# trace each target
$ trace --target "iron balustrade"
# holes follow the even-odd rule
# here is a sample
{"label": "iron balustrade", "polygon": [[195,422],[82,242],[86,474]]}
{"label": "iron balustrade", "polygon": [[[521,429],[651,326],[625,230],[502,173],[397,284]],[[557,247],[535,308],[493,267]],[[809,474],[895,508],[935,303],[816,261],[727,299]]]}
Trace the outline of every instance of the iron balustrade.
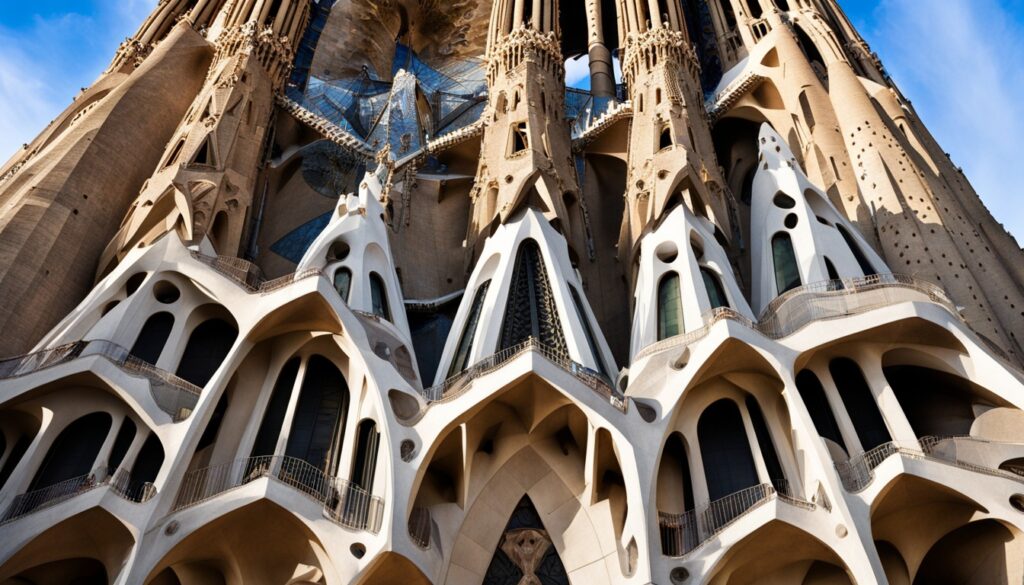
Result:
{"label": "iron balustrade", "polygon": [[82,357],[100,356],[131,375],[147,378],[149,382],[151,395],[159,408],[171,416],[175,423],[188,418],[198,401],[202,388],[134,356],[124,347],[110,341],[102,340],[90,340],[70,343],[58,347],[0,361],[0,379],[7,379],[26,375]]}
{"label": "iron balustrade", "polygon": [[844,488],[853,493],[859,492],[867,488],[874,479],[874,469],[889,457],[897,454],[912,459],[932,461],[954,466],[969,471],[1016,481],[1024,483],[1024,474],[1006,470],[992,468],[959,458],[957,442],[977,445],[998,444],[998,442],[967,436],[942,437],[925,436],[911,444],[902,445],[896,442],[887,442],[867,452],[851,457],[848,461],[836,462],[834,464]]}
{"label": "iron balustrade", "polygon": [[42,487],[16,496],[0,520],[0,524],[8,523],[37,511],[59,504],[80,495],[101,487],[109,486],[111,492],[125,500],[136,503],[143,503],[153,498],[157,492],[155,486],[148,482],[134,482],[128,469],[119,469],[113,472],[105,467],[101,467],[88,474],[68,479],[49,486]]}
{"label": "iron balustrade", "polygon": [[465,370],[449,378],[442,383],[422,390],[422,394],[428,404],[453,400],[468,391],[473,381],[482,376],[501,368],[505,364],[527,353],[536,352],[553,364],[570,374],[603,397],[613,406],[623,412],[627,409],[626,398],[615,390],[610,382],[602,374],[572,360],[564,353],[547,346],[538,339],[531,336],[525,341],[502,350],[477,362]]}
{"label": "iron balustrade", "polygon": [[251,294],[267,294],[286,287],[296,282],[312,277],[327,277],[323,270],[316,268],[307,269],[269,280],[265,279],[258,267],[250,262],[238,258],[222,256],[207,256],[191,250],[190,256],[224,276]]}
{"label": "iron balustrade", "polygon": [[226,492],[262,478],[271,478],[294,489],[322,505],[325,516],[335,522],[348,528],[378,533],[382,525],[384,502],[379,496],[374,496],[358,485],[330,475],[301,459],[284,456],[259,456],[241,459],[188,472],[184,477],[171,513],[197,505]]}
{"label": "iron balustrade", "polygon": [[[717,322],[727,320],[737,322],[771,339],[784,338],[817,321],[846,317],[905,302],[924,301],[940,305],[961,321],[966,323],[944,291],[936,285],[898,274],[887,274],[855,278],[824,281],[795,288],[777,297],[765,308],[758,321],[754,321],[730,308],[720,307],[707,312],[702,316],[703,326],[676,336],[650,344],[639,351],[633,359],[637,361],[668,349],[688,346],[705,337]],[[978,336],[983,343],[1004,360],[1009,359],[1004,352],[982,336]]]}
{"label": "iron balustrade", "polygon": [[815,504],[805,500],[792,490],[788,481],[784,479],[775,479],[772,483],[755,485],[709,503],[700,510],[690,510],[680,514],[659,513],[659,527],[662,545],[662,551],[665,556],[676,557],[685,556],[724,530],[730,525],[765,503],[776,499],[792,506],[807,510],[815,510]]}

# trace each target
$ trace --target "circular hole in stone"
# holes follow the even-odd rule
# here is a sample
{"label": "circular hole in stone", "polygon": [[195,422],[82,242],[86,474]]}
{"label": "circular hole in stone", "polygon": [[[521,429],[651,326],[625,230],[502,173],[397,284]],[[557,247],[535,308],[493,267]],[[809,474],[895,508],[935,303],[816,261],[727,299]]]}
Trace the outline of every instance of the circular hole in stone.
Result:
{"label": "circular hole in stone", "polygon": [[1011,496],[1009,501],[1012,507],[1018,511],[1024,513],[1024,495],[1020,494],[1016,494]]}
{"label": "circular hole in stone", "polygon": [[175,520],[167,524],[164,531],[166,535],[173,535],[179,530],[180,526],[179,521]]}
{"label": "circular hole in stone", "polygon": [[682,583],[686,581],[689,577],[689,573],[687,569],[683,567],[676,567],[671,570],[670,574],[670,578],[673,583]]}
{"label": "circular hole in stone", "polygon": [[783,209],[790,209],[794,208],[796,203],[794,199],[783,193],[777,193],[773,200],[774,205]]}
{"label": "circular hole in stone", "polygon": [[790,213],[785,217],[784,222],[785,227],[791,229],[797,226],[798,222],[798,218],[796,214]]}
{"label": "circular hole in stone", "polygon": [[660,244],[655,251],[656,256],[662,263],[671,263],[678,257],[678,249],[674,242],[667,241]]}
{"label": "circular hole in stone", "polygon": [[351,545],[350,550],[351,553],[355,558],[360,559],[366,554],[366,549],[364,545],[360,543],[355,543]]}
{"label": "circular hole in stone", "polygon": [[127,280],[126,285],[126,293],[128,297],[135,293],[144,281],[148,273],[137,273],[132,276]]}
{"label": "circular hole in stone", "polygon": [[338,261],[346,259],[350,252],[350,247],[344,240],[338,240],[331,245],[328,254],[328,261]]}
{"label": "circular hole in stone", "polygon": [[167,281],[159,281],[153,288],[154,295],[158,302],[165,304],[170,304],[176,302],[180,297],[180,291],[175,285]]}

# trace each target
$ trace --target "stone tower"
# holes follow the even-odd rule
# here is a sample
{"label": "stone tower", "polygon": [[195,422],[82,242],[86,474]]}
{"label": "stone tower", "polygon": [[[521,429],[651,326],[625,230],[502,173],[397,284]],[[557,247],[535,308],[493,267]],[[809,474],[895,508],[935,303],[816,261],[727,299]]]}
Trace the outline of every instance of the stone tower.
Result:
{"label": "stone tower", "polygon": [[[776,584],[1019,583],[1024,577],[1024,254],[927,131],[897,86],[833,0],[163,0],[90,89],[0,170],[0,298],[0,419],[0,583],[235,584]],[[584,87],[566,87],[567,69],[590,73]]]}

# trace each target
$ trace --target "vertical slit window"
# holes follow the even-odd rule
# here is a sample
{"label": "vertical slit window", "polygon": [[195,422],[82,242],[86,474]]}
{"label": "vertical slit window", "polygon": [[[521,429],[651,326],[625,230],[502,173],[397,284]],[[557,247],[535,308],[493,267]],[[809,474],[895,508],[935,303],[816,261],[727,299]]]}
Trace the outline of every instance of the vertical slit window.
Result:
{"label": "vertical slit window", "polygon": [[780,233],[772,237],[772,246],[775,277],[778,293],[780,294],[802,285],[796,257],[791,238],[788,234]]}
{"label": "vertical slit window", "polygon": [[871,390],[859,366],[853,361],[847,358],[837,358],[830,362],[829,369],[843,402],[852,421],[863,449],[867,451],[892,440],[886,424]]}
{"label": "vertical slit window", "polygon": [[270,399],[265,410],[254,444],[251,455],[253,457],[274,455],[296,379],[300,362],[300,358],[296,357],[288,361],[282,368],[274,385]]}
{"label": "vertical slit window", "polygon": [[593,330],[584,307],[583,301],[575,287],[570,286],[570,290],[576,311],[577,317],[583,328],[590,351],[600,372],[607,378],[611,378],[605,365]]}
{"label": "vertical slit window", "polygon": [[351,476],[353,483],[367,491],[371,492],[375,474],[380,434],[376,429],[374,420],[366,419],[359,423],[357,431],[357,441]]}
{"label": "vertical slit window", "polygon": [[476,291],[466,323],[461,334],[454,358],[448,372],[449,378],[465,370],[472,351],[473,344],[484,302],[491,281],[489,280],[481,284]]}
{"label": "vertical slit window", "polygon": [[390,322],[391,318],[390,310],[387,298],[387,290],[382,278],[377,272],[371,272],[369,276],[369,282],[371,291],[372,313]]}
{"label": "vertical slit window", "polygon": [[348,302],[352,275],[351,271],[347,268],[342,267],[336,271],[334,277],[334,287],[343,301]]}
{"label": "vertical slit window", "polygon": [[516,257],[512,281],[510,285],[502,328],[500,350],[512,347],[533,338],[560,355],[567,355],[567,349],[553,292],[549,282],[541,251],[537,243],[530,238],[522,242]]}
{"label": "vertical slit window", "polygon": [[173,315],[168,312],[160,312],[151,316],[144,324],[130,352],[132,356],[151,364],[156,364],[162,352],[173,327],[174,321]]}
{"label": "vertical slit window", "polygon": [[757,400],[752,396],[747,396],[745,403],[758,444],[771,482],[777,489],[784,490],[786,477],[782,468],[772,437]]}
{"label": "vertical slit window", "polygon": [[803,370],[796,376],[796,384],[799,395],[804,401],[816,430],[820,436],[834,442],[845,450],[847,448],[821,382],[811,370]]}
{"label": "vertical slit window", "polygon": [[681,334],[683,327],[683,319],[681,302],[680,281],[678,274],[674,272],[670,272],[661,279],[658,288],[658,341]]}
{"label": "vertical slit window", "polygon": [[878,273],[863,253],[852,235],[841,225],[837,223],[836,227],[842,237],[851,251],[865,276],[870,276]]}

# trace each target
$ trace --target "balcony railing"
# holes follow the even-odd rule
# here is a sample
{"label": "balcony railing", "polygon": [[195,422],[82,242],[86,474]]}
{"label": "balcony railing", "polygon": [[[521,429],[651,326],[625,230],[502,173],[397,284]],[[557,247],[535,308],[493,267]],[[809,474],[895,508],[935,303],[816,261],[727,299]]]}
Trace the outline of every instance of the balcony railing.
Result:
{"label": "balcony railing", "polygon": [[266,280],[257,266],[245,260],[238,258],[222,256],[211,257],[192,251],[191,256],[198,261],[212,268],[251,294],[266,294],[286,287],[295,282],[312,277],[327,277],[321,269],[308,269],[274,279]]}
{"label": "balcony railing", "polygon": [[792,491],[788,480],[778,479],[771,484],[761,484],[750,487],[710,503],[699,511],[692,510],[679,514],[668,514],[659,512],[659,522],[663,554],[671,557],[680,557],[686,555],[724,530],[730,525],[766,502],[776,499],[796,507],[808,510],[814,510],[816,505],[805,500]]}
{"label": "balcony railing", "polygon": [[860,492],[868,487],[874,479],[874,469],[891,456],[898,454],[907,458],[934,461],[977,473],[1017,481],[1024,483],[1024,476],[1010,471],[995,469],[970,461],[962,459],[959,455],[959,444],[981,445],[994,443],[980,438],[967,436],[945,437],[926,436],[913,443],[902,445],[895,442],[884,443],[865,453],[852,457],[847,461],[834,463],[835,467],[845,489],[852,493]]}
{"label": "balcony railing", "polygon": [[50,367],[69,362],[80,357],[101,356],[131,375],[143,377],[149,381],[151,395],[159,408],[171,416],[176,423],[185,420],[191,413],[198,401],[202,388],[134,356],[125,348],[107,340],[80,341],[41,351],[0,361],[0,380],[27,375]]}
{"label": "balcony railing", "polygon": [[112,474],[106,467],[101,467],[88,474],[72,478],[55,484],[30,491],[15,497],[0,521],[0,524],[7,523],[35,512],[58,504],[100,487],[109,486],[112,492],[126,500],[137,503],[144,503],[156,495],[156,488],[150,482],[135,482],[127,469],[121,469]]}
{"label": "balcony railing", "polygon": [[377,533],[382,525],[384,504],[380,497],[371,495],[361,487],[345,480],[328,475],[318,468],[301,459],[282,456],[258,456],[234,461],[187,472],[180,488],[172,511],[176,512],[199,504],[228,491],[261,478],[270,478],[287,485],[324,506],[324,516],[345,527]]}
{"label": "balcony railing", "polygon": [[638,360],[668,349],[687,346],[705,337],[715,323],[724,320],[736,321],[772,339],[787,337],[813,322],[850,316],[904,302],[923,301],[935,303],[945,308],[955,317],[961,318],[955,306],[940,287],[902,275],[888,274],[848,279],[824,281],[795,288],[774,299],[765,309],[756,323],[731,308],[718,308],[705,313],[702,327],[649,345],[638,352],[633,360]]}
{"label": "balcony railing", "polygon": [[479,361],[462,372],[451,377],[440,384],[423,390],[422,394],[428,403],[445,402],[460,396],[468,390],[474,380],[498,369],[507,363],[529,352],[536,352],[553,364],[566,371],[607,400],[614,406],[625,413],[627,406],[626,398],[614,389],[612,383],[600,373],[571,360],[566,354],[544,344],[534,337],[529,337],[526,341],[502,350]]}

